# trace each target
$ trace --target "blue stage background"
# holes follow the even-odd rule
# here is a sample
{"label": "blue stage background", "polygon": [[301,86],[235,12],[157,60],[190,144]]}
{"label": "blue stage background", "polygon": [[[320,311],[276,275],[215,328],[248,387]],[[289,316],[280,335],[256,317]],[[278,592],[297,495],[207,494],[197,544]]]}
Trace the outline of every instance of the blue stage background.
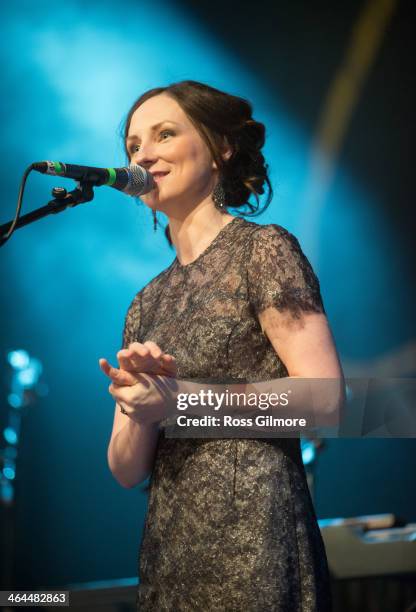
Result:
{"label": "blue stage background", "polygon": [[[414,247],[414,187],[411,154],[414,142],[413,41],[407,3],[394,4],[390,14],[375,13],[373,20],[365,22],[366,3],[355,1],[344,5],[273,2],[258,6],[213,2],[124,2],[68,0],[61,3],[18,1],[4,7],[1,42],[3,89],[1,104],[3,135],[1,145],[2,223],[13,217],[20,178],[27,164],[44,159],[101,166],[123,166],[125,162],[119,131],[121,123],[133,101],[148,88],[191,78],[248,98],[254,105],[255,117],[267,125],[266,155],[275,192],[273,203],[256,222],[282,224],[297,236],[319,277],[325,305],[347,376],[403,377],[415,375],[415,293],[410,262]],[[94,201],[20,229],[2,250],[1,424],[6,420],[8,388],[7,353],[22,348],[41,361],[48,393],[38,399],[25,416],[15,481],[17,518],[16,573],[18,584],[27,588],[135,575],[137,554],[146,507],[146,495],[139,490],[123,490],[113,479],[105,463],[114,405],[97,362],[102,355],[112,359],[120,346],[124,315],[135,293],[171,262],[174,256],[161,231],[153,232],[150,210],[114,190],[99,188]],[[328,440],[317,462],[315,504],[319,518],[395,511],[407,521],[416,520],[414,485],[415,441],[383,440]],[[72,183],[37,175],[28,180],[23,213],[48,202],[52,186]],[[355,36],[358,24],[375,47],[366,67],[366,50]],[[348,67],[365,64],[361,79],[355,79]],[[358,62],[353,50],[362,49]],[[341,107],[351,96],[349,109]]]}

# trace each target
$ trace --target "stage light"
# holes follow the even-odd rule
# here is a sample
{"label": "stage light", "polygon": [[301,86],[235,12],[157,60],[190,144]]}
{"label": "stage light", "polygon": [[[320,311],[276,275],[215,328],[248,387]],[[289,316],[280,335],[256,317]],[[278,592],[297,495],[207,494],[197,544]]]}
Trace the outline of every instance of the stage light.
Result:
{"label": "stage light", "polygon": [[311,442],[306,440],[302,440],[301,442],[302,454],[302,458],[304,465],[308,465],[310,464],[315,460],[316,456],[316,448],[313,442]]}
{"label": "stage light", "polygon": [[14,408],[20,408],[23,404],[22,397],[16,393],[10,393],[7,398],[8,404]]}
{"label": "stage light", "polygon": [[30,359],[27,351],[23,350],[13,350],[8,353],[7,357],[8,361],[12,368],[17,369],[22,369],[26,368],[29,364]]}
{"label": "stage light", "polygon": [[11,427],[6,427],[3,432],[4,439],[5,439],[8,444],[12,444],[13,445],[17,443],[18,438],[16,430]]}
{"label": "stage light", "polygon": [[2,471],[2,472],[4,476],[7,480],[13,480],[15,477],[15,471],[14,467],[10,466],[5,466]]}

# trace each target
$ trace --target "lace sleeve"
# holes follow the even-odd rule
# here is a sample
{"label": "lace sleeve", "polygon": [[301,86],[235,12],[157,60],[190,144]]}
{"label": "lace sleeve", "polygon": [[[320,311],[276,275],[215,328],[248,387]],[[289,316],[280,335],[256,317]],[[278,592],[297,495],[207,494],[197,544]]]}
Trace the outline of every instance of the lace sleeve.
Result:
{"label": "lace sleeve", "polygon": [[126,314],[122,338],[122,348],[127,348],[129,344],[136,341],[140,343],[140,334],[141,312],[141,293],[139,292],[132,301]]}
{"label": "lace sleeve", "polygon": [[297,238],[280,225],[271,224],[262,226],[253,233],[250,257],[248,263],[248,284],[250,301],[257,315],[268,307],[273,306],[280,311],[289,311],[294,318],[300,318],[302,312],[308,312],[325,313],[320,291],[319,282],[308,260],[302,251]]}

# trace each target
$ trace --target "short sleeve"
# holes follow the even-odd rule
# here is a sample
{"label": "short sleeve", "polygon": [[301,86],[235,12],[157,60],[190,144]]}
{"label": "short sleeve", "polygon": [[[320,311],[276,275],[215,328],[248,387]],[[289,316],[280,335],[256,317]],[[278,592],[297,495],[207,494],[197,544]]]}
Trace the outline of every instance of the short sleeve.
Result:
{"label": "short sleeve", "polygon": [[257,315],[265,309],[272,306],[281,311],[289,311],[294,318],[299,318],[303,312],[325,313],[320,291],[320,285],[311,265],[302,250],[296,237],[280,225],[271,224],[258,227],[253,233],[247,271],[249,298],[252,306]]}
{"label": "short sleeve", "polygon": [[141,307],[141,291],[135,297],[131,303],[126,314],[122,338],[122,348],[126,348],[133,342],[140,342]]}

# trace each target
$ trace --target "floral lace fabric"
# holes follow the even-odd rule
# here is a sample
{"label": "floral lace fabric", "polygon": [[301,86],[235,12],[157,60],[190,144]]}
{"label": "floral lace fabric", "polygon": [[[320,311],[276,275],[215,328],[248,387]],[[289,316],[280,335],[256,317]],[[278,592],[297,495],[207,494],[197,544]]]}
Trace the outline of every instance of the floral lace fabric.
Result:
{"label": "floral lace fabric", "polygon": [[[138,611],[149,611],[306,612],[330,610],[328,570],[324,547],[307,485],[298,439],[168,439],[161,431],[150,481],[149,502],[139,559]],[[176,357],[179,378],[203,382],[262,381],[287,376],[287,370],[259,325],[258,314],[270,305],[298,319],[305,312],[324,312],[318,281],[296,238],[277,224],[261,225],[236,217],[224,227],[203,253],[189,265],[181,265],[177,258],[136,295],[127,313],[123,336],[123,345],[151,340]]]}

